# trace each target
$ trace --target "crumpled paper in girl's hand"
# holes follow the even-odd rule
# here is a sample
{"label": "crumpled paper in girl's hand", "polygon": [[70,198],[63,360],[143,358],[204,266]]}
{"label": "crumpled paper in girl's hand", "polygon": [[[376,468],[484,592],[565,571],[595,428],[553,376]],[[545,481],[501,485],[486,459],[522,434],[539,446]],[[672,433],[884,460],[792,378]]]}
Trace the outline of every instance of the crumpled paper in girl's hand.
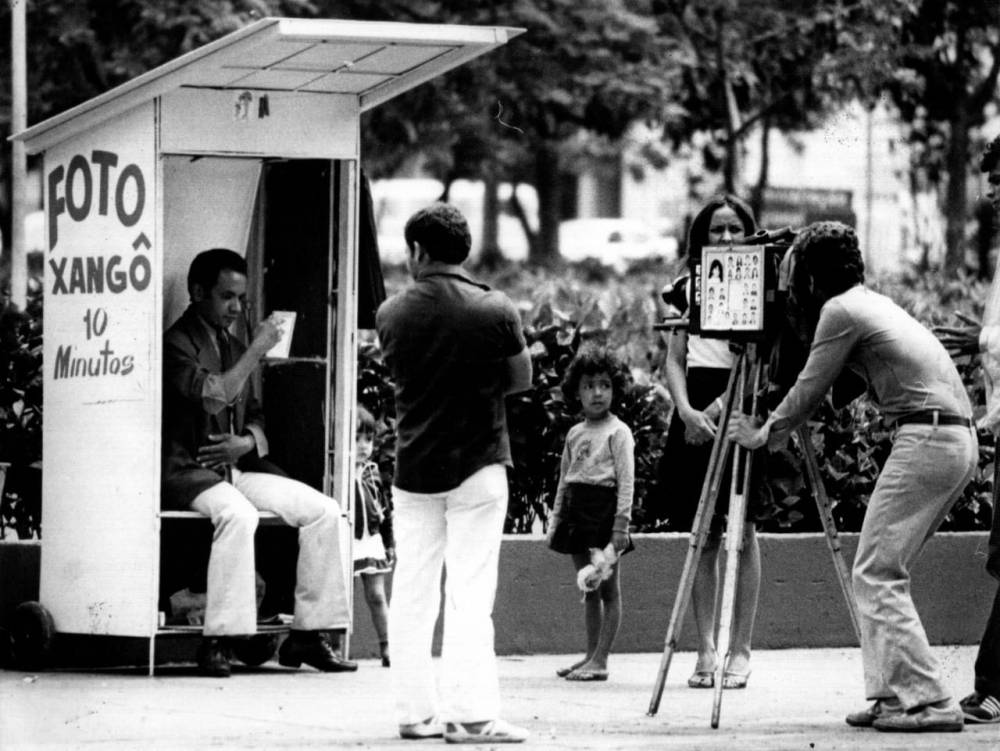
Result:
{"label": "crumpled paper in girl's hand", "polygon": [[590,562],[579,570],[577,574],[577,586],[584,593],[595,591],[599,586],[611,576],[613,568],[619,557],[612,544],[610,543],[603,548],[589,548],[589,554]]}

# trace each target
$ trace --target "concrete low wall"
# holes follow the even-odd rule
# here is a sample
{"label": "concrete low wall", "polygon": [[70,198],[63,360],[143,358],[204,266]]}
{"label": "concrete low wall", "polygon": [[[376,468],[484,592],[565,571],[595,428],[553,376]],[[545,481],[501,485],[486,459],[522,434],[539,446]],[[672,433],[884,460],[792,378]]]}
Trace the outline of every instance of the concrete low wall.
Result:
{"label": "concrete low wall", "polygon": [[[762,585],[754,641],[757,648],[827,647],[857,644],[825,537],[821,534],[761,535]],[[543,540],[521,536],[507,536],[502,546],[496,607],[494,614],[497,652],[501,654],[568,653],[580,651],[585,641],[582,608],[570,558],[548,550]],[[987,542],[986,533],[946,533],[932,537],[913,571],[913,595],[930,640],[938,644],[977,644],[980,638],[997,584],[984,570]],[[688,534],[635,535],[636,549],[622,561],[623,619],[614,650],[624,652],[661,651],[689,543]],[[360,583],[355,587],[356,599],[352,653],[361,656],[377,655],[377,646]],[[689,608],[682,630],[680,650],[695,648],[693,619]],[[846,534],[840,538],[849,567],[853,558],[858,535]]]}
{"label": "concrete low wall", "polygon": [[[762,586],[754,643],[757,648],[827,647],[857,644],[823,534],[799,535],[761,535]],[[566,653],[579,652],[584,642],[582,607],[570,558],[549,551],[543,540],[524,536],[507,536],[502,547],[495,617],[497,652],[501,654]],[[987,533],[945,533],[931,539],[912,573],[914,598],[931,642],[938,644],[977,644],[997,585],[984,571]],[[688,547],[687,534],[636,535],[636,548],[622,563],[624,615],[615,650],[622,652],[660,652]],[[0,625],[20,602],[38,597],[39,558],[45,546],[35,543],[0,543]],[[360,581],[356,581],[352,655],[365,657],[377,655],[378,648]],[[680,650],[694,649],[694,630],[690,607],[682,631]],[[841,539],[848,563],[853,559],[858,535],[844,534]]]}

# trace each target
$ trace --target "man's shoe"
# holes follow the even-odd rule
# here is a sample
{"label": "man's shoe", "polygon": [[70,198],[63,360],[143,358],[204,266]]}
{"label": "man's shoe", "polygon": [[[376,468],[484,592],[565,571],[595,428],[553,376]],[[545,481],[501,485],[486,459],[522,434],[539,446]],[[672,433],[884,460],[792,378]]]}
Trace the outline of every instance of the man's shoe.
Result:
{"label": "man's shoe", "polygon": [[903,709],[901,704],[898,699],[893,698],[891,699],[878,699],[870,706],[860,711],[849,714],[846,718],[847,724],[856,727],[869,727],[873,726],[875,720],[879,718],[903,713]]}
{"label": "man's shoe", "polygon": [[197,660],[201,675],[212,677],[227,677],[231,676],[230,653],[228,645],[224,639],[208,637],[203,639],[197,654]]}
{"label": "man's shoe", "polygon": [[399,734],[402,739],[413,740],[421,740],[431,738],[440,738],[444,735],[445,726],[436,715],[416,723],[405,723],[399,725]]}
{"label": "man's shoe", "polygon": [[447,743],[462,744],[482,744],[487,745],[524,742],[530,735],[528,730],[498,719],[481,723],[447,723],[444,732],[444,739]]}
{"label": "man's shoe", "polygon": [[346,659],[332,649],[325,639],[315,632],[300,632],[292,631],[282,644],[278,654],[278,660],[281,665],[288,667],[300,667],[303,662],[323,672],[349,672],[356,671],[358,667],[356,662]]}
{"label": "man's shoe", "polygon": [[1000,699],[996,696],[974,692],[960,701],[960,707],[964,716],[965,724],[991,724],[1000,723]]}
{"label": "man's shoe", "polygon": [[963,711],[956,705],[949,702],[945,707],[939,708],[929,704],[903,713],[880,717],[874,720],[873,725],[876,730],[887,732],[958,732],[962,730],[964,725]]}

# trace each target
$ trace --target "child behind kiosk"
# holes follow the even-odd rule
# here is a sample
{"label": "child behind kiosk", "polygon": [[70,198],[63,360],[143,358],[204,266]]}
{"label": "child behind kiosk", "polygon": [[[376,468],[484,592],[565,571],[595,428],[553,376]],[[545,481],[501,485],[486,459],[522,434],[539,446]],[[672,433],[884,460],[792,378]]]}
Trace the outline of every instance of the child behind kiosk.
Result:
{"label": "child behind kiosk", "polygon": [[[567,370],[562,387],[567,403],[581,410],[584,419],[570,428],[566,438],[557,490],[548,531],[549,547],[557,552],[571,555],[584,596],[587,649],[584,657],[572,665],[558,670],[556,674],[570,681],[602,681],[608,678],[607,662],[621,619],[619,557],[632,548],[628,532],[634,488],[634,440],[630,428],[611,412],[624,395],[627,373],[623,364],[606,349],[588,347],[577,354]],[[585,584],[580,571],[588,567],[603,568],[610,562],[607,578]]]}
{"label": "child behind kiosk", "polygon": [[390,666],[388,639],[388,604],[385,586],[386,575],[391,571],[395,560],[395,544],[393,534],[391,508],[381,480],[378,467],[371,459],[376,429],[376,420],[368,410],[359,405],[357,409],[357,424],[355,466],[356,489],[355,500],[353,557],[355,575],[361,578],[373,623],[379,642],[382,664],[385,668]]}

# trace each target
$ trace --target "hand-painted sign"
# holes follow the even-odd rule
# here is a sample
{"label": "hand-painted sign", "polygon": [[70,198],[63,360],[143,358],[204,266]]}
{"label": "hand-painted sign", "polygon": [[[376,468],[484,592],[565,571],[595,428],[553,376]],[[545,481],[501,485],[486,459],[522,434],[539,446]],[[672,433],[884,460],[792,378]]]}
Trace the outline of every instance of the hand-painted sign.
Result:
{"label": "hand-painted sign", "polygon": [[135,399],[149,393],[151,342],[150,332],[153,286],[155,219],[155,152],[151,105],[139,109],[110,124],[51,148],[46,155],[45,179],[47,230],[46,372],[53,382],[75,383],[64,395],[86,403]]}
{"label": "hand-painted sign", "polygon": [[46,229],[44,372],[45,407],[43,436],[46,561],[41,570],[40,597],[52,613],[60,632],[131,636],[148,635],[156,624],[156,577],[150,573],[157,547],[149,542],[158,503],[160,306],[162,263],[159,234],[155,113],[152,101],[51,147],[44,154]]}

